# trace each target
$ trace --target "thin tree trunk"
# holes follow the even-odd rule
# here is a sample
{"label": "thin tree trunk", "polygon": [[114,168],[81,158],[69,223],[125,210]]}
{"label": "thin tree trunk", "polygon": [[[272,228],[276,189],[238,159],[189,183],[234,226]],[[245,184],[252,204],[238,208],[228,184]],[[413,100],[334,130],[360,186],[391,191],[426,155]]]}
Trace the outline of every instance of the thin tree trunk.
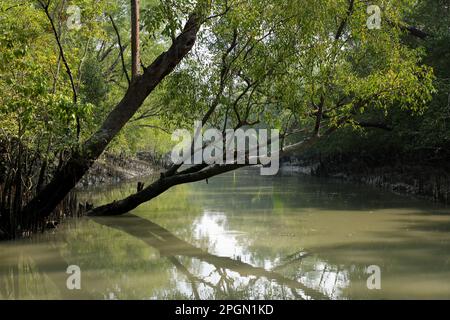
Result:
{"label": "thin tree trunk", "polygon": [[131,0],[131,39],[132,61],[132,80],[135,80],[139,76],[140,68],[140,22],[139,24],[140,18],[140,0]]}

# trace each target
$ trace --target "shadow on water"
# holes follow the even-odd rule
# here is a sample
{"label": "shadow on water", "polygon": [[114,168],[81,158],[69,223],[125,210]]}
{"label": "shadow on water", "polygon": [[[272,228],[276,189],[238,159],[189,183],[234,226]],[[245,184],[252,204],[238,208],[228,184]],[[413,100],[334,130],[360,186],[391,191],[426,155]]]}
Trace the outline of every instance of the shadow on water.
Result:
{"label": "shadow on water", "polygon": [[[259,278],[264,278],[270,281],[274,281],[280,285],[289,288],[291,292],[296,298],[313,299],[328,299],[325,295],[320,292],[307,287],[299,282],[285,277],[277,273],[236,260],[226,257],[221,257],[213,255],[194,246],[180,239],[166,229],[146,219],[133,215],[126,215],[126,216],[115,218],[91,218],[97,223],[126,233],[141,240],[150,246],[158,250],[161,256],[167,258],[180,272],[186,276],[191,283],[195,298],[199,300],[200,296],[197,288],[197,284],[203,284],[215,290],[221,290],[221,284],[228,284],[233,280],[233,276],[227,276],[227,271],[237,272],[241,277],[254,277],[253,283]],[[215,267],[218,272],[222,277],[217,284],[213,284],[193,275],[180,261],[178,257],[184,257],[193,258],[209,264]]]}

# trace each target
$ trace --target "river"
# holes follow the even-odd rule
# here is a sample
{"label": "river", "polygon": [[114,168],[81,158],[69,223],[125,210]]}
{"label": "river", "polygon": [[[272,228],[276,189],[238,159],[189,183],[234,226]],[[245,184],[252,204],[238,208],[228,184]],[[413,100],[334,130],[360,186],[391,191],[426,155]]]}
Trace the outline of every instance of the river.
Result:
{"label": "river", "polygon": [[[0,243],[0,299],[432,299],[450,299],[450,210],[437,204],[364,186],[298,175],[283,175],[275,177],[262,177],[254,170],[241,170],[195,184],[179,186],[123,217],[107,218],[81,218],[67,221],[56,229],[28,240]],[[137,186],[133,183],[82,190],[79,196],[98,205],[130,194]],[[68,290],[66,283],[69,276],[66,272],[68,265],[78,266],[81,272],[81,290]],[[381,273],[381,290],[368,290],[368,266],[379,266]]]}

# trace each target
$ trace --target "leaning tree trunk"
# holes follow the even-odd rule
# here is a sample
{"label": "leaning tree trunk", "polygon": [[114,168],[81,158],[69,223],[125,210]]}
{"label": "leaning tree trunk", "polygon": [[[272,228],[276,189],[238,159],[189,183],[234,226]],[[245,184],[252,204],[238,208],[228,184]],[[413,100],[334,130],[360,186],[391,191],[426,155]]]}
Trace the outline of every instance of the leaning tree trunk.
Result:
{"label": "leaning tree trunk", "polygon": [[133,116],[149,95],[166,76],[171,73],[174,69],[190,51],[195,43],[198,32],[203,21],[203,16],[198,6],[189,18],[182,32],[175,40],[169,50],[163,53],[145,70],[143,75],[137,77],[131,84],[122,100],[111,112],[98,131],[77,150],[73,154],[67,162],[55,175],[51,182],[32,200],[22,210],[23,217],[33,217],[44,218],[50,215],[56,207],[76,185],[117,134]]}
{"label": "leaning tree trunk", "polygon": [[[174,172],[170,175],[163,175],[156,181],[147,187],[128,197],[93,209],[86,214],[89,216],[116,216],[125,214],[136,208],[140,205],[157,197],[171,188],[178,185],[202,181],[224,173],[232,171],[248,166],[248,164],[238,164],[210,165],[202,164],[193,166],[181,172]],[[300,152],[306,150],[316,143],[321,138],[315,135],[304,140],[286,147],[271,156],[278,156],[280,157],[289,155],[295,152]],[[329,133],[333,132],[330,129]]]}
{"label": "leaning tree trunk", "polygon": [[136,208],[140,205],[153,199],[175,186],[182,184],[191,183],[201,181],[226,172],[233,171],[246,165],[242,165],[234,164],[232,165],[215,165],[201,170],[202,165],[197,166],[199,171],[188,169],[176,175],[168,177],[163,176],[151,185],[139,192],[119,201],[115,201],[111,203],[94,209],[87,213],[88,216],[116,216],[125,214]]}

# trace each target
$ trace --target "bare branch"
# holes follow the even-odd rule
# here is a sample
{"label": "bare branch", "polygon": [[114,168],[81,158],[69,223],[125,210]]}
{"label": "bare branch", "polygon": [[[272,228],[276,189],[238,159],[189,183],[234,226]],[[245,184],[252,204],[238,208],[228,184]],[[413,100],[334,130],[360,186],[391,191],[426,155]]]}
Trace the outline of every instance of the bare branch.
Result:
{"label": "bare branch", "polygon": [[[60,55],[66,70],[66,72],[69,78],[73,94],[73,101],[76,105],[78,101],[77,92],[72,72],[68,64],[59,36],[52,17],[51,16],[49,10],[50,0],[46,4],[43,0],[38,0],[47,17],[51,25],[54,36],[58,46]],[[76,115],[77,129],[77,138],[79,138],[81,130],[80,121],[79,117]]]}
{"label": "bare branch", "polygon": [[124,54],[124,49],[122,45],[120,34],[116,24],[115,23],[113,18],[110,14],[109,17],[109,18],[112,24],[116,34],[118,42],[120,52],[120,56],[122,64],[123,73],[125,74],[128,84],[129,86],[131,82],[129,75],[128,74],[128,73],[125,62],[123,52]]}

